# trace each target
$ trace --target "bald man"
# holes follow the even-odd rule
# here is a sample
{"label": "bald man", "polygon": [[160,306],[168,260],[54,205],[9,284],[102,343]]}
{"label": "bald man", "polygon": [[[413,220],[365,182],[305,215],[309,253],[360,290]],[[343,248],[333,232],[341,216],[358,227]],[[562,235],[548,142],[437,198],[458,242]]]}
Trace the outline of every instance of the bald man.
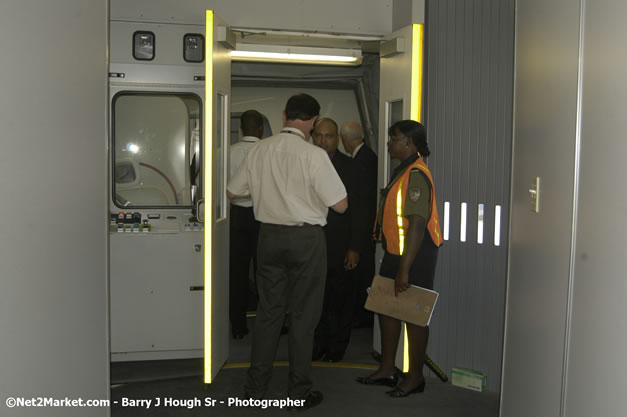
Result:
{"label": "bald man", "polygon": [[378,195],[377,186],[377,173],[378,167],[377,156],[365,142],[360,124],[353,121],[344,124],[340,130],[340,135],[344,148],[354,161],[354,168],[358,181],[353,188],[353,197],[356,202],[355,206],[359,205],[359,210],[354,210],[352,218],[353,229],[357,231],[353,237],[351,247],[353,251],[348,254],[349,263],[354,265],[356,299],[353,317],[354,327],[368,327],[373,325],[373,313],[363,308],[367,297],[366,290],[370,285],[375,274],[375,247],[372,237],[373,227],[376,215]]}

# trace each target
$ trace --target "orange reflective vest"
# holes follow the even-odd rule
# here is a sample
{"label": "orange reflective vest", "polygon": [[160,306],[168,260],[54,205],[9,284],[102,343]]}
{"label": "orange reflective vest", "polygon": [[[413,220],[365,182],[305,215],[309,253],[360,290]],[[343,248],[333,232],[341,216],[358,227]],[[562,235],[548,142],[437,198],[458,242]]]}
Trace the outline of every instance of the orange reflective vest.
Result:
{"label": "orange reflective vest", "polygon": [[382,231],[386,239],[386,247],[388,252],[397,255],[403,255],[405,236],[410,221],[403,216],[404,205],[406,197],[410,174],[413,169],[418,169],[423,172],[430,182],[431,188],[431,193],[430,197],[431,205],[431,213],[427,223],[427,228],[434,243],[438,248],[442,243],[435,193],[432,176],[428,168],[421,157],[411,164],[395,182],[389,188],[384,205],[381,231]]}

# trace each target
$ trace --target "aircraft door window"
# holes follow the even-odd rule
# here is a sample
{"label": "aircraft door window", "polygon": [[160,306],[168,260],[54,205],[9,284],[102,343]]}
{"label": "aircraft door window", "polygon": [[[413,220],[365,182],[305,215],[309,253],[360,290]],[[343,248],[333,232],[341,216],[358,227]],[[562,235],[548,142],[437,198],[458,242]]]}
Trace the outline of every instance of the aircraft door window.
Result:
{"label": "aircraft door window", "polygon": [[[403,100],[393,101],[387,102],[386,117],[386,130],[395,123],[399,121],[403,120]],[[391,174],[394,170],[400,163],[400,161],[390,159],[389,153],[386,152],[386,160],[387,166],[385,182],[387,184],[391,178]],[[385,140],[387,141],[387,137]]]}
{"label": "aircraft door window", "polygon": [[228,129],[228,123],[230,116],[228,109],[227,95],[218,92],[217,97],[216,120],[215,118],[216,128],[216,134],[214,138],[214,147],[215,157],[217,162],[214,166],[214,187],[213,191],[216,221],[226,219],[227,211],[226,201],[227,163]]}
{"label": "aircraft door window", "polygon": [[183,57],[186,62],[194,62],[198,63],[203,62],[204,58],[204,36],[197,34],[185,34],[184,37],[184,50]]}
{"label": "aircraft door window", "polygon": [[112,139],[113,157],[113,189],[114,203],[119,207],[190,207],[192,203],[192,188],[198,188],[200,177],[200,129],[201,102],[199,97],[191,94],[120,93],[114,97],[112,110],[113,135]]}
{"label": "aircraft door window", "polygon": [[143,31],[138,31],[133,34],[133,56],[136,60],[149,61],[154,59],[155,55],[155,36],[153,32]]}

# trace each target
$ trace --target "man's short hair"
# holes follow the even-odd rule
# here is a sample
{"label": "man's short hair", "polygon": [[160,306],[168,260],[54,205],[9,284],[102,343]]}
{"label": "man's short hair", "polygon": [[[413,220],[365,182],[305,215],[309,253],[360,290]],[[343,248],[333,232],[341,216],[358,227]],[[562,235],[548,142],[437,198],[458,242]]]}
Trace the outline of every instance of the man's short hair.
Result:
{"label": "man's short hair", "polygon": [[304,93],[303,93],[292,96],[287,102],[285,108],[286,120],[301,120],[305,121],[310,120],[314,117],[318,116],[320,111],[320,106],[316,99],[309,95]]}
{"label": "man's short hair", "polygon": [[241,114],[240,119],[240,126],[244,134],[255,133],[259,128],[263,126],[263,117],[258,111],[254,110],[248,110]]}

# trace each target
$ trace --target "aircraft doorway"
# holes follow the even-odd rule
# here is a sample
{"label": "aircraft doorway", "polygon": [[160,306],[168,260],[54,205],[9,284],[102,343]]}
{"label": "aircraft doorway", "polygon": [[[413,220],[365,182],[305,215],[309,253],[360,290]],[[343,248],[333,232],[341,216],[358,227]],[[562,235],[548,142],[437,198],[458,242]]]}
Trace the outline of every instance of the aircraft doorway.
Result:
{"label": "aircraft doorway", "polygon": [[[370,55],[365,54],[363,67],[357,68],[324,67],[311,65],[293,64],[232,63],[232,94],[230,101],[232,115],[251,108],[259,110],[267,116],[273,133],[281,128],[280,115],[286,99],[293,93],[306,92],[321,100],[322,108],[322,115],[336,119],[340,125],[343,121],[356,120],[361,122],[368,143],[375,151],[379,148],[378,142],[387,138],[378,138],[379,126],[379,59],[377,54]],[[372,339],[362,339],[363,344],[371,348]],[[231,128],[232,140],[234,132]]]}

